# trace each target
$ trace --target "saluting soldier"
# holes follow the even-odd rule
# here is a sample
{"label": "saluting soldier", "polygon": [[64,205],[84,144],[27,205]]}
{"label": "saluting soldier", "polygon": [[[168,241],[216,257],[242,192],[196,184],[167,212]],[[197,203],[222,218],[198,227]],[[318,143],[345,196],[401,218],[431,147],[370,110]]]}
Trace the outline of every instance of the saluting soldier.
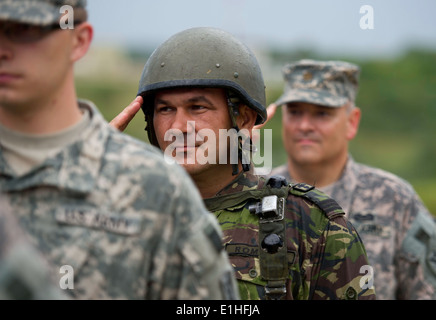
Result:
{"label": "saluting soldier", "polygon": [[[250,137],[253,126],[263,123],[267,116],[265,106],[265,86],[260,67],[255,56],[250,49],[229,33],[216,28],[192,28],[176,34],[159,46],[150,57],[145,65],[139,85],[138,95],[145,99],[142,107],[147,123],[147,131],[150,142],[163,150],[169,158],[182,164],[197,185],[207,207],[219,220],[224,234],[222,238],[234,269],[234,274],[238,281],[241,299],[375,299],[374,287],[368,283],[367,273],[360,270],[368,264],[364,246],[354,228],[346,219],[343,210],[335,201],[309,184],[289,184],[278,176],[267,180],[254,174],[253,167],[250,161],[252,146]],[[122,129],[139,105],[136,100],[122,112],[111,124]],[[210,138],[220,136],[220,130],[234,133],[223,140]],[[228,140],[235,141],[238,157],[232,162],[232,144]]]}

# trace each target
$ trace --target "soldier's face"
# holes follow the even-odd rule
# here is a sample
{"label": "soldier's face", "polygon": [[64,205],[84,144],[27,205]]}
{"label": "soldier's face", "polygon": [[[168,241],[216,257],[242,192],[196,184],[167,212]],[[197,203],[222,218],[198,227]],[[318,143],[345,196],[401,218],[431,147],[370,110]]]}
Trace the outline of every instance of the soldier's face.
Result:
{"label": "soldier's face", "polygon": [[8,22],[0,21],[0,108],[7,108],[18,111],[22,108],[34,108],[42,103],[46,105],[54,102],[55,99],[62,99],[60,88],[65,85],[65,75],[72,70],[72,65],[74,58],[74,48],[77,44],[74,35],[77,30],[63,30],[59,28],[46,32],[42,32],[39,37],[34,37],[38,29],[17,29],[23,37],[17,37],[14,30],[17,26]]}
{"label": "soldier's face", "polygon": [[353,139],[357,131],[360,118],[360,110],[357,108],[350,109],[348,105],[338,108],[332,108],[306,103],[297,102],[288,104],[283,106],[282,129],[284,144],[290,161],[301,166],[308,165],[324,165],[347,155],[348,151],[348,144],[349,140]]}
{"label": "soldier's face", "polygon": [[[219,129],[231,129],[231,122],[228,110],[225,90],[217,88],[181,88],[164,90],[156,93],[153,122],[157,139],[160,147],[164,151],[170,153],[188,172],[194,178],[208,171],[219,163]],[[200,163],[198,159],[205,160],[205,154],[208,158],[208,163]]]}

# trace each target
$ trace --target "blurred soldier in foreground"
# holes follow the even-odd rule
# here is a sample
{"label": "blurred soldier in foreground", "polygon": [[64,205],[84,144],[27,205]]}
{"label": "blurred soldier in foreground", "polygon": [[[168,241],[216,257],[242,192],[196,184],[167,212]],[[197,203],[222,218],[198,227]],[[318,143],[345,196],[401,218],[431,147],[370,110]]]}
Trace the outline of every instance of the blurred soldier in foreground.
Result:
{"label": "blurred soldier in foreground", "polygon": [[292,182],[310,182],[338,201],[357,230],[365,245],[370,263],[374,268],[374,282],[378,299],[429,299],[433,296],[436,283],[436,229],[431,216],[409,183],[394,175],[385,171],[356,163],[348,151],[348,144],[355,136],[358,130],[361,112],[355,105],[360,69],[356,65],[340,61],[323,61],[303,60],[288,65],[284,67],[285,91],[274,105],[283,105],[282,114],[283,142],[288,155],[288,163],[273,170],[272,174],[282,175]]}
{"label": "blurred soldier in foreground", "polygon": [[51,277],[48,265],[36,248],[32,246],[29,240],[22,231],[14,217],[0,196],[0,300],[17,300],[66,299],[62,291]]}
{"label": "blurred soldier in foreground", "polygon": [[[236,282],[233,278],[231,266],[221,244],[221,231],[216,220],[205,208],[197,190],[183,169],[166,163],[160,150],[133,139],[110,127],[91,102],[77,100],[74,84],[73,65],[88,52],[94,30],[86,20],[85,0],[24,0],[20,1],[0,0],[0,194],[31,240],[46,258],[52,269],[51,274],[61,278],[66,269],[72,277],[63,289],[69,297],[81,299],[228,299],[237,298]],[[74,29],[64,29],[59,26],[65,17],[60,13],[62,4],[73,7]]]}
{"label": "blurred soldier in foreground", "polygon": [[[140,81],[138,94],[144,98],[143,110],[147,121],[147,133],[151,143],[161,148],[171,160],[181,163],[193,179],[200,191],[209,210],[215,214],[221,225],[224,235],[223,239],[237,278],[241,297],[247,299],[371,299],[376,297],[372,286],[365,281],[363,267],[368,265],[365,250],[354,228],[345,218],[340,206],[321,192],[306,184],[289,185],[280,178],[272,178],[267,181],[253,173],[253,167],[249,160],[252,146],[250,137],[253,126],[266,121],[265,98],[265,86],[260,68],[254,55],[245,45],[228,33],[214,28],[193,28],[178,33],[159,46],[147,61]],[[112,123],[116,127],[123,129],[126,123],[122,119],[130,118],[138,106],[136,102],[123,111]],[[237,154],[236,161],[232,160],[231,154]],[[224,132],[231,133],[228,137],[220,135]]]}

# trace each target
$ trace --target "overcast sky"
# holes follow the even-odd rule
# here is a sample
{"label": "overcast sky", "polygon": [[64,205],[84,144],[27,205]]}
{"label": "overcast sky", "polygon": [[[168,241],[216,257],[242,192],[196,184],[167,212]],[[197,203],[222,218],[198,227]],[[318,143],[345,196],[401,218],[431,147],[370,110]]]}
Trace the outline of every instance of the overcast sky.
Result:
{"label": "overcast sky", "polygon": [[[396,54],[410,45],[416,45],[436,48],[436,0],[297,0],[157,0],[87,0],[90,19],[95,28],[94,44],[113,44],[142,47],[155,47],[172,35],[187,28],[201,26],[209,26],[221,28],[232,33],[251,46],[282,46],[286,48],[301,47],[311,48],[323,53],[339,53],[367,55],[383,55]],[[373,29],[361,29],[361,20],[369,27],[369,11],[360,13],[361,6],[370,5],[373,10]]]}

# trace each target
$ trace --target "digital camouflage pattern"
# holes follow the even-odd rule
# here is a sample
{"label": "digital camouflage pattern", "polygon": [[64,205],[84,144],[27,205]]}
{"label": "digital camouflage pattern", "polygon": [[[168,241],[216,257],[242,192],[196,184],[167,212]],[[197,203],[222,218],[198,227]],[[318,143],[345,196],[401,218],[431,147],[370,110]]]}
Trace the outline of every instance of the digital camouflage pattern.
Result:
{"label": "digital camouflage pattern", "polygon": [[[347,214],[348,218],[356,228],[364,243],[370,264],[374,267],[374,284],[377,294],[377,299],[434,299],[434,286],[436,286],[436,228],[432,217],[410,184],[398,177],[383,170],[356,163],[350,155],[348,161],[340,179],[332,185],[320,189],[338,201]],[[273,170],[271,175],[281,175],[293,182],[285,164]]]}
{"label": "digital camouflage pattern", "polygon": [[250,171],[241,173],[232,183],[213,198],[205,199],[206,207],[215,214],[223,230],[223,239],[238,281],[240,295],[242,299],[265,299],[265,281],[260,275],[260,267],[259,256],[261,249],[259,245],[259,218],[250,212],[249,207],[267,194],[277,193],[286,199],[284,218],[286,229],[286,245],[288,261],[288,274],[286,299],[375,299],[375,293],[373,288],[368,289],[362,288],[360,283],[366,273],[360,271],[362,266],[368,265],[365,249],[353,226],[345,219],[342,209],[331,199],[316,189],[310,191],[311,199],[324,200],[330,209],[324,212],[308,197],[309,193],[306,189],[299,190],[298,186],[286,186],[279,189],[271,188],[262,177],[255,175]]}
{"label": "digital camouflage pattern", "polygon": [[305,59],[286,65],[283,69],[283,74],[285,81],[284,93],[274,104],[280,105],[295,102],[303,102],[316,104],[331,107],[341,107],[349,101],[354,101],[358,90],[358,81],[360,73],[360,68],[356,65],[347,62],[339,61],[320,61]]}
{"label": "digital camouflage pattern", "polygon": [[87,0],[0,0],[0,20],[11,21],[42,26],[46,26],[58,23],[63,13],[60,12],[61,6],[68,5],[74,8],[73,9],[86,8]]}
{"label": "digital camouflage pattern", "polygon": [[66,299],[66,297],[50,276],[48,263],[31,243],[19,226],[15,218],[11,213],[5,202],[0,198],[0,300],[43,300]]}
{"label": "digital camouflage pattern", "polygon": [[205,208],[197,190],[184,170],[179,166],[166,163],[160,150],[123,134],[109,126],[98,111],[91,103],[81,102],[80,107],[86,112],[90,112],[91,124],[74,143],[24,176],[16,176],[5,162],[0,145],[0,196],[4,197],[22,227],[50,264],[52,273],[60,281],[60,267],[67,265],[74,269],[74,289],[64,290],[69,297],[79,299],[232,299],[238,297],[231,266],[221,243],[221,231],[214,217]]}

